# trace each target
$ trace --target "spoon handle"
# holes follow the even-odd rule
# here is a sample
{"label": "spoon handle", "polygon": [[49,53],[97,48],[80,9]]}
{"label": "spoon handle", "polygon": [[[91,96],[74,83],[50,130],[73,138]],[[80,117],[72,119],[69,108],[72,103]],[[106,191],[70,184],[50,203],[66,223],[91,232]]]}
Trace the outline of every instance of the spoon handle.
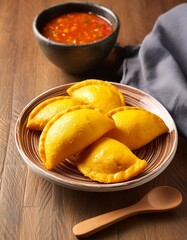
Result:
{"label": "spoon handle", "polygon": [[107,227],[119,221],[128,217],[142,212],[142,209],[139,208],[137,204],[134,204],[134,205],[124,208],[110,212],[91,218],[86,220],[79,223],[73,227],[73,233],[78,237],[87,237],[102,230]]}

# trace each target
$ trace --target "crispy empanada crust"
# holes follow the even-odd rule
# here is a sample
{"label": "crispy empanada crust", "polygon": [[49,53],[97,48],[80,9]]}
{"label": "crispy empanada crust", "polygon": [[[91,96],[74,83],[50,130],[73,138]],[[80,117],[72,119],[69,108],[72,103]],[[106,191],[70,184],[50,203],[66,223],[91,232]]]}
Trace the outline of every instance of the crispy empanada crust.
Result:
{"label": "crispy empanada crust", "polygon": [[103,135],[108,131],[115,127],[115,123],[111,116],[91,106],[87,105],[78,105],[56,115],[48,122],[43,131],[40,137],[39,144],[39,154],[41,159],[43,163],[47,169],[52,169],[57,166],[60,162],[66,158],[79,152],[99,138]]}
{"label": "crispy empanada crust", "polygon": [[147,144],[157,137],[163,134],[168,132],[169,130],[168,128],[162,119],[157,115],[144,109],[138,108],[139,107],[123,106],[125,107],[120,107],[109,111],[109,114],[112,115],[116,125],[116,127],[107,133],[106,136],[109,137],[113,138],[121,142],[131,149],[132,150],[138,149],[139,148]]}
{"label": "crispy empanada crust", "polygon": [[61,111],[65,110],[73,106],[80,105],[81,103],[81,101],[73,98],[69,96],[59,96],[57,97],[50,98],[46,100],[45,100],[36,106],[31,112],[29,116],[27,124],[27,128],[33,129],[36,130],[43,130],[43,129],[47,123],[53,116]]}
{"label": "crispy empanada crust", "polygon": [[101,80],[93,79],[89,79],[80,82],[73,85],[69,88],[67,89],[67,93],[71,96],[72,96],[88,104],[90,104],[97,108],[99,108],[105,111],[108,111],[115,108],[126,105],[125,104],[125,100],[123,94],[119,91],[117,87],[114,86],[109,82]]}
{"label": "crispy empanada crust", "polygon": [[80,153],[77,161],[76,162],[78,169],[86,176],[96,181],[103,183],[114,183],[126,181],[131,179],[136,176],[146,168],[147,164],[145,160],[140,159],[132,153],[130,149],[123,144],[116,140],[109,138],[102,137],[87,148]]}

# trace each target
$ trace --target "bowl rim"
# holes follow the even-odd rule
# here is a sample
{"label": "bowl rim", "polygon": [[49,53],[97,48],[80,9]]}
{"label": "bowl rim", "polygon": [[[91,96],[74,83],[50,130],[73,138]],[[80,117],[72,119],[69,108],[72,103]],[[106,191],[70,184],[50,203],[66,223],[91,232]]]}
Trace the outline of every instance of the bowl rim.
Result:
{"label": "bowl rim", "polygon": [[[120,27],[120,22],[118,17],[114,11],[105,6],[101,4],[90,2],[67,2],[65,3],[55,4],[48,7],[39,12],[34,18],[32,25],[33,31],[36,37],[37,37],[43,41],[48,44],[51,44],[55,46],[61,46],[69,48],[70,47],[76,48],[80,48],[90,46],[97,45],[102,42],[106,41],[106,39],[111,38],[112,38],[113,35],[118,35],[118,34]],[[104,38],[95,42],[88,43],[84,44],[67,44],[56,42],[47,38],[41,34],[37,27],[37,23],[40,16],[45,13],[52,10],[54,7],[54,9],[60,7],[67,6],[69,5],[79,5],[93,7],[104,10],[105,11],[109,13],[115,19],[116,25],[112,33]]]}

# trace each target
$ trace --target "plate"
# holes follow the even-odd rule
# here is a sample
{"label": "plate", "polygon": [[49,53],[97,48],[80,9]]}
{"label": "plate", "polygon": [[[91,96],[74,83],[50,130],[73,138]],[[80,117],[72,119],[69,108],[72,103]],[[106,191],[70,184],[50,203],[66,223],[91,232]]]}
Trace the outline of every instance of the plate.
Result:
{"label": "plate", "polygon": [[176,126],[172,118],[164,106],[151,96],[142,91],[132,87],[116,83],[111,83],[121,91],[125,98],[127,105],[137,106],[152,112],[161,117],[169,128],[169,133],[163,135],[157,138],[150,143],[134,152],[139,158],[146,159],[148,163],[148,165],[146,169],[134,179],[120,183],[104,184],[93,181],[81,174],[74,164],[71,158],[66,159],[59,164],[54,170],[50,171],[45,168],[40,160],[38,153],[38,147],[40,132],[32,130],[26,128],[28,117],[33,108],[43,101],[49,98],[62,95],[67,95],[66,90],[74,83],[70,83],[53,88],[45,92],[34,99],[25,107],[18,117],[15,128],[15,142],[22,159],[33,171],[46,179],[62,186],[77,190],[97,192],[109,192],[130,189],[141,185],[157,177],[171,162],[176,152],[178,141],[178,136]]}

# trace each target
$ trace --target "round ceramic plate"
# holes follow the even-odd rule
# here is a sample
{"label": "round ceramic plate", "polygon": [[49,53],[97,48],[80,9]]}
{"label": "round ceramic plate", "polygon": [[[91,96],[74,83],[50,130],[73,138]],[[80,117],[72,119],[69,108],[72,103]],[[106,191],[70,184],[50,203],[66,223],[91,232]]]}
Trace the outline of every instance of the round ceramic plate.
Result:
{"label": "round ceramic plate", "polygon": [[85,191],[106,192],[124,190],[139,186],[151,180],[160,174],[169,164],[172,160],[175,154],[177,146],[178,138],[176,127],[174,122],[167,110],[155,99],[149,95],[135,88],[120,84],[112,83],[115,86],[123,93],[127,104],[128,105],[138,106],[154,113],[161,117],[169,128],[169,133],[163,135],[157,138],[150,143],[134,152],[139,158],[147,160],[148,164],[147,168],[135,178],[129,181],[120,183],[104,184],[93,181],[88,178],[83,176],[76,167],[72,159],[67,159],[61,162],[54,170],[50,171],[45,168],[40,160],[38,153],[38,147],[40,132],[27,129],[26,126],[29,114],[33,108],[37,106],[39,103],[48,98],[63,95],[67,95],[66,91],[73,83],[54,88],[45,92],[34,99],[24,108],[17,120],[15,128],[15,139],[18,150],[24,162],[35,172],[45,178],[57,184],[73,189]]}

